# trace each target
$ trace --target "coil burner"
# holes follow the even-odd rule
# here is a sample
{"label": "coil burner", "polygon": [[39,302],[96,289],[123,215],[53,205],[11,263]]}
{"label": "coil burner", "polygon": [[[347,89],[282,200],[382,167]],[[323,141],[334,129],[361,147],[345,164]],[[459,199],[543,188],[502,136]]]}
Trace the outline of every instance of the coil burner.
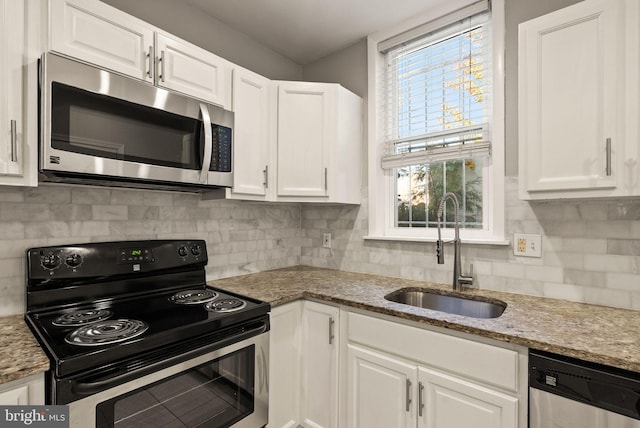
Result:
{"label": "coil burner", "polygon": [[96,322],[79,328],[70,333],[65,339],[66,343],[82,346],[96,346],[121,342],[143,334],[149,328],[146,323],[138,320],[122,319],[116,319]]}
{"label": "coil burner", "polygon": [[199,304],[209,302],[217,298],[218,297],[218,293],[210,289],[195,289],[193,290],[188,290],[177,293],[170,297],[169,300],[175,303],[180,304]]}
{"label": "coil burner", "polygon": [[90,309],[86,310],[80,310],[64,314],[52,321],[52,325],[63,327],[77,327],[96,322],[105,320],[112,316],[112,311],[105,309]]}
{"label": "coil burner", "polygon": [[242,300],[234,298],[227,298],[223,299],[212,301],[205,304],[205,310],[213,312],[222,313],[231,312],[243,309],[246,305],[246,302]]}

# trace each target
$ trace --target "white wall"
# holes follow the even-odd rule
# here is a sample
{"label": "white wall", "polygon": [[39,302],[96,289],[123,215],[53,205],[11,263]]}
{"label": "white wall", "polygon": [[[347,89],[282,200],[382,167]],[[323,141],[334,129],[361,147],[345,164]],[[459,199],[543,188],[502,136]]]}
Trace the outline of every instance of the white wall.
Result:
{"label": "white wall", "polygon": [[301,80],[301,66],[224,23],[181,0],[103,0],[104,2],[135,16],[216,54],[234,63],[272,79],[289,80]]}
{"label": "white wall", "polygon": [[366,38],[329,56],[318,60],[302,67],[302,80],[307,81],[338,83],[361,97],[366,98],[367,94],[367,51]]}

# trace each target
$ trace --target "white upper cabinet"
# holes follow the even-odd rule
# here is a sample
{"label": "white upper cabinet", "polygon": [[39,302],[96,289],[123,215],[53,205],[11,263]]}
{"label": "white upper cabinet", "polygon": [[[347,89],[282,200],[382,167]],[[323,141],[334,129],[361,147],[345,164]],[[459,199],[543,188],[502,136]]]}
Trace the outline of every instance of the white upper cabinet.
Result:
{"label": "white upper cabinet", "polygon": [[161,33],[156,33],[157,84],[162,87],[190,95],[222,106],[226,108],[230,108],[227,98],[227,91],[225,87],[225,72],[228,67],[225,60],[201,48]]}
{"label": "white upper cabinet", "polygon": [[637,34],[638,6],[636,1],[618,0],[588,0],[521,24],[519,28],[519,154],[520,194],[523,199],[540,199],[629,196],[640,193],[637,182],[638,165],[637,114],[638,82],[638,39]]}
{"label": "white upper cabinet", "polygon": [[331,124],[336,121],[331,116],[334,112],[331,107],[336,97],[336,87],[303,82],[290,82],[279,84],[278,102],[278,196],[303,196],[324,197],[328,196],[328,168],[329,146],[331,137]]}
{"label": "white upper cabinet", "polygon": [[37,130],[35,104],[36,95],[35,88],[37,78],[35,57],[31,59],[28,45],[27,26],[28,6],[27,2],[11,0],[0,0],[0,185],[33,186],[37,185]]}
{"label": "white upper cabinet", "polygon": [[360,203],[362,126],[362,99],[337,84],[301,82],[278,82],[277,193],[278,200],[289,201],[352,203],[356,204]]}
{"label": "white upper cabinet", "polygon": [[205,50],[159,30],[151,25],[130,15],[97,0],[49,0],[50,32],[50,49],[57,52],[136,78],[228,108],[230,107],[229,92],[226,87],[229,68],[225,60]]}
{"label": "white upper cabinet", "polygon": [[148,81],[153,83],[153,73],[155,53],[154,48],[154,28],[146,23],[97,0],[50,0],[50,49],[123,74]]}
{"label": "white upper cabinet", "polygon": [[267,200],[272,199],[275,180],[275,161],[271,159],[275,154],[274,139],[275,125],[275,100],[271,93],[271,80],[240,67],[235,67],[232,74],[232,109],[234,113],[233,167],[234,177],[234,183],[232,188],[227,190],[227,198],[236,199]]}

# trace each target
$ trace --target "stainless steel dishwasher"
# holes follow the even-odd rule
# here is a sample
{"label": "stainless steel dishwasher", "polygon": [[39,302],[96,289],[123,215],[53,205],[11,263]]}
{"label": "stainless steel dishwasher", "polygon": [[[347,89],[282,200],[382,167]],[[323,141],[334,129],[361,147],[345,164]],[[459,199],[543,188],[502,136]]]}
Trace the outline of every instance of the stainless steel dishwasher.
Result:
{"label": "stainless steel dishwasher", "polygon": [[612,368],[544,352],[530,350],[529,358],[529,428],[640,428],[640,374]]}

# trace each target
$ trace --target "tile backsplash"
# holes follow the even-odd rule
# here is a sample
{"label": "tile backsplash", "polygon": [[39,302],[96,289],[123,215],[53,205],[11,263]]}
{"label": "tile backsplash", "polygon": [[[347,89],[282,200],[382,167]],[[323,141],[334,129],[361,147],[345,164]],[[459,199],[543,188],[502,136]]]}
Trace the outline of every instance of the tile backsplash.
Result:
{"label": "tile backsplash", "polygon": [[30,247],[88,242],[139,239],[203,239],[207,241],[209,260],[207,267],[207,278],[212,279],[300,264],[300,204],[286,204],[250,203],[220,200],[201,200],[199,195],[185,193],[46,185],[33,189],[0,188],[0,295],[2,299],[0,306],[0,316],[24,312],[25,272],[25,250]]}
{"label": "tile backsplash", "polygon": [[[468,272],[470,262],[474,265],[475,287],[527,294],[627,308],[640,309],[640,200],[598,201],[563,201],[527,203],[518,199],[518,184],[516,178],[506,177],[506,237],[511,241],[514,233],[534,233],[542,235],[542,258],[514,257],[512,246],[471,245],[463,244],[462,256],[463,272]],[[377,241],[363,241],[368,232],[366,200],[360,207],[330,207],[302,206],[302,264],[451,284],[452,278],[452,245],[445,245],[445,265],[436,264],[435,243],[420,243]],[[322,248],[322,232],[332,232],[332,249]]]}
{"label": "tile backsplash", "polygon": [[[34,189],[0,188],[0,316],[24,312],[24,252],[29,247],[86,242],[138,239],[206,239],[209,253],[207,279],[212,279],[302,264],[390,276],[447,283],[451,282],[452,247],[447,244],[445,265],[436,264],[434,243],[371,241],[362,239],[368,232],[368,210],[366,196],[361,206],[330,206],[298,204],[255,203],[219,200],[201,200],[199,195],[184,193],[47,185]],[[514,256],[511,246],[463,245],[462,258],[464,272],[474,264],[475,287],[536,295],[640,310],[640,201],[567,201],[526,203],[517,198],[517,178],[507,177],[506,198],[507,238],[512,239],[514,233],[536,233],[542,235],[542,258],[520,258]],[[322,248],[323,232],[332,232],[332,249]]]}

